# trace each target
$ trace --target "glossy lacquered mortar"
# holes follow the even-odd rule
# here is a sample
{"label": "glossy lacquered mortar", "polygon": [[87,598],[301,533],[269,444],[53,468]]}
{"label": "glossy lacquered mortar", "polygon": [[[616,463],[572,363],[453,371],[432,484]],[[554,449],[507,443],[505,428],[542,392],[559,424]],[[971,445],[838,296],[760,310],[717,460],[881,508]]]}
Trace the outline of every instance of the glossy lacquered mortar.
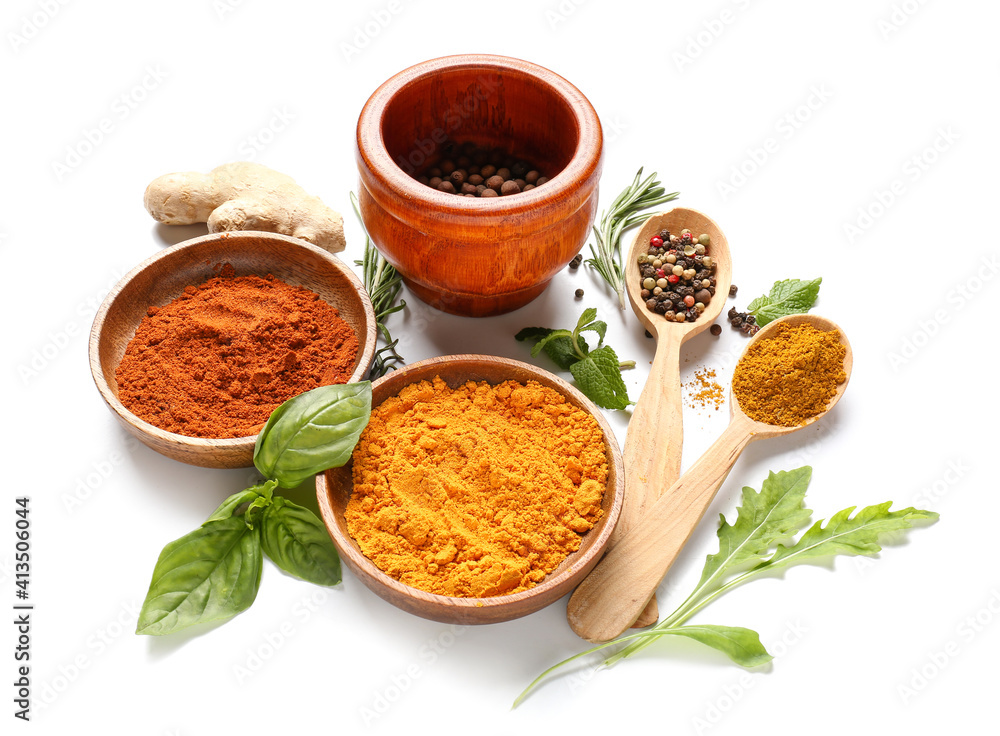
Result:
{"label": "glossy lacquered mortar", "polygon": [[[603,153],[602,128],[593,106],[576,87],[552,71],[528,62],[503,56],[465,55],[434,59],[404,70],[380,86],[363,107],[357,126],[356,157],[360,177],[359,196],[361,216],[374,242],[416,295],[439,310],[466,316],[487,316],[508,312],[527,304],[543,291],[553,276],[579,252],[589,235],[596,214]],[[502,149],[526,159],[551,180],[528,192],[496,198],[470,198],[440,192],[414,179],[440,158],[446,140]]]}
{"label": "glossy lacquered mortar", "polygon": [[329,252],[298,239],[267,232],[243,231],[218,233],[196,238],[164,250],[141,263],[117,284],[100,307],[91,330],[89,356],[93,378],[106,404],[125,429],[149,447],[172,459],[201,467],[230,468],[251,466],[256,435],[227,439],[211,439],[191,437],[163,430],[139,418],[125,407],[119,399],[115,372],[148,307],[165,305],[177,298],[187,286],[201,283],[217,274],[217,268],[228,262],[238,276],[271,274],[289,284],[310,289],[339,311],[339,315],[356,333],[360,345],[350,381],[362,380],[373,362],[376,340],[376,323],[370,300],[357,276]]}
{"label": "glossy lacquered mortar", "polygon": [[353,490],[352,463],[327,471],[316,478],[317,498],[322,517],[346,567],[371,590],[386,601],[404,610],[427,619],[456,624],[483,624],[501,622],[528,615],[558,600],[572,590],[597,563],[603,553],[618,519],[624,494],[624,474],[621,454],[612,429],[600,410],[575,388],[553,374],[526,363],[498,357],[477,355],[455,355],[421,361],[392,372],[373,383],[372,407],[376,407],[389,397],[396,396],[407,385],[439,376],[451,387],[457,387],[468,381],[485,381],[493,385],[512,380],[522,383],[532,380],[558,391],[572,404],[584,410],[594,418],[601,429],[608,466],[608,479],[602,504],[603,514],[594,527],[582,536],[581,546],[533,588],[512,594],[485,598],[459,598],[429,593],[404,584],[383,572],[365,556],[349,531],[345,517],[345,510]]}

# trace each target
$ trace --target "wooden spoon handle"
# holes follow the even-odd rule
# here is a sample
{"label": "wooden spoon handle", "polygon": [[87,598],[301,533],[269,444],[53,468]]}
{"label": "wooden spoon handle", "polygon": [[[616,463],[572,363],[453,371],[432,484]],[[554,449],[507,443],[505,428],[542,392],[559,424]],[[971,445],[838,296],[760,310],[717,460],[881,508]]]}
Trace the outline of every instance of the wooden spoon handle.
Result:
{"label": "wooden spoon handle", "polygon": [[695,464],[648,510],[640,521],[611,549],[571,596],[568,606],[568,618],[571,628],[582,638],[596,642],[609,640],[622,634],[636,619],[677,557],[742,451],[754,436],[747,421],[738,415],[725,431]]}
{"label": "wooden spoon handle", "polygon": [[[622,512],[609,544],[609,549],[641,521],[647,511],[680,476],[683,436],[680,366],[681,339],[677,330],[667,329],[660,333],[650,373],[630,420],[623,453],[626,471],[625,481],[626,489]],[[658,617],[658,610],[654,594],[635,623],[636,627],[654,624]]]}

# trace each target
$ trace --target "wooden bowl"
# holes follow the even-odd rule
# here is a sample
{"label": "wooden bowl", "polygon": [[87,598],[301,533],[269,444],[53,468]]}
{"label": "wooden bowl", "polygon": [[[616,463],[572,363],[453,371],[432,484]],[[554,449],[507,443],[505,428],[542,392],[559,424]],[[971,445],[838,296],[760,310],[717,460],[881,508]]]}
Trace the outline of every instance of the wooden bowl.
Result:
{"label": "wooden bowl", "polygon": [[251,466],[256,435],[229,439],[210,439],[191,437],[163,430],[135,416],[118,399],[115,373],[127,346],[150,306],[163,306],[179,296],[188,285],[198,284],[215,275],[215,266],[224,263],[231,263],[237,275],[273,275],[287,283],[310,289],[339,311],[340,317],[352,327],[360,341],[352,381],[361,380],[370,368],[376,346],[376,324],[371,302],[360,281],[342,262],[324,250],[297,239],[267,232],[244,231],[212,234],[190,240],[161,252],[143,262],[124,277],[105,299],[95,318],[90,337],[89,355],[92,374],[103,399],[127,431],[151,448],[173,459],[201,467],[232,468]]}
{"label": "wooden bowl", "polygon": [[[366,228],[384,256],[400,272],[410,289],[426,302],[443,311],[466,316],[490,316],[518,309],[539,295],[554,275],[573,258],[588,239],[596,213],[603,152],[602,128],[594,108],[578,89],[557,74],[531,63],[502,56],[464,55],[437,59],[412,66],[383,83],[364,106],[357,125],[356,156],[360,177],[359,202]],[[438,191],[413,179],[440,157],[441,145],[449,138],[459,143],[470,142],[524,156],[551,180],[528,192],[497,198],[468,198]]]}
{"label": "wooden bowl", "polygon": [[530,589],[512,594],[485,598],[460,598],[429,593],[401,583],[380,570],[364,554],[349,533],[344,515],[353,487],[351,461],[343,467],[329,470],[316,477],[317,495],[321,514],[345,565],[372,591],[395,606],[422,617],[447,623],[480,624],[506,621],[532,613],[556,601],[573,590],[596,564],[603,553],[619,516],[624,495],[624,475],[621,454],[612,429],[600,411],[575,388],[548,372],[525,363],[497,357],[474,355],[456,355],[421,361],[389,374],[373,383],[373,407],[399,392],[406,385],[439,376],[453,388],[469,381],[486,381],[494,385],[509,379],[524,383],[530,379],[558,391],[574,405],[583,409],[596,419],[603,433],[608,465],[608,479],[602,505],[604,513],[593,528],[583,535],[581,547],[569,556],[539,584]]}

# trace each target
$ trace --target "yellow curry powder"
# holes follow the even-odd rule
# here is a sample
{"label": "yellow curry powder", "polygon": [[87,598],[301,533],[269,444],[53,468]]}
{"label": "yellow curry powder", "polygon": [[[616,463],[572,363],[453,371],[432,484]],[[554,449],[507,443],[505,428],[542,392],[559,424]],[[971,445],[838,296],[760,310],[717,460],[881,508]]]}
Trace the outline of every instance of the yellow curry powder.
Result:
{"label": "yellow curry powder", "polygon": [[439,378],[410,385],[374,409],[352,457],[354,490],[346,510],[347,527],[367,557],[385,573],[414,588],[454,597],[491,597],[532,588],[581,545],[581,537],[600,518],[608,469],[601,429],[593,417],[568,402],[559,392],[531,381],[524,385],[510,380],[494,387],[485,382],[470,382],[453,389]]}
{"label": "yellow curry powder", "polygon": [[795,326],[784,324],[778,325],[773,335],[750,346],[738,363],[734,373],[732,390],[744,412],[753,419],[773,425],[796,426],[823,412],[841,384],[846,380],[844,364],[847,349],[840,343],[838,331],[821,331],[806,322]]}

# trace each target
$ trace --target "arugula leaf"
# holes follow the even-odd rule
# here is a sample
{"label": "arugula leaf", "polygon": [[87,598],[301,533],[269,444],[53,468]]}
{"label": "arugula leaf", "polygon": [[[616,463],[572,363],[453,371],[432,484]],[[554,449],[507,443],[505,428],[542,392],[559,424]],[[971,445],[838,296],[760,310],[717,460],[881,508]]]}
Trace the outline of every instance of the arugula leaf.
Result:
{"label": "arugula leaf", "polygon": [[789,547],[779,545],[774,555],[760,568],[775,569],[835,555],[856,556],[873,556],[882,550],[877,541],[882,534],[911,528],[913,521],[922,520],[935,521],[940,517],[937,513],[909,507],[899,511],[889,511],[892,501],[864,508],[851,519],[850,515],[856,507],[849,507],[835,514],[824,529],[822,520],[815,523],[796,543]]}
{"label": "arugula leaf", "polygon": [[583,359],[571,365],[570,370],[580,390],[599,406],[604,408],[621,410],[627,408],[631,403],[628,398],[627,389],[621,374],[620,361],[610,346],[603,346],[592,351]]}
{"label": "arugula leaf", "polygon": [[756,317],[756,322],[759,326],[763,326],[774,320],[784,316],[808,312],[816,302],[820,288],[822,277],[811,281],[806,281],[791,279],[775,282],[769,294],[753,300],[748,307],[748,311]]}
{"label": "arugula leaf", "polygon": [[[779,541],[803,529],[808,522],[811,511],[804,507],[804,496],[811,477],[811,469],[807,466],[795,470],[769,474],[759,492],[745,486],[735,524],[730,526],[722,516],[718,533],[720,545],[719,552],[707,558],[701,580],[691,595],[671,614],[647,631],[624,635],[575,655],[545,670],[515,700],[515,707],[552,672],[586,655],[610,647],[619,647],[604,663],[607,667],[633,655],[663,636],[676,635],[685,636],[724,652],[735,662],[747,668],[763,664],[771,659],[755,631],[734,627],[708,626],[683,626],[685,622],[715,599],[736,587],[776,569],[838,555],[873,555],[880,551],[879,538],[885,534],[910,529],[916,521],[935,521],[940,517],[934,512],[909,508],[890,512],[891,502],[865,507],[852,518],[855,507],[850,507],[835,514],[824,528],[822,521],[816,522],[796,542],[786,546]],[[758,562],[748,570],[746,564]]]}
{"label": "arugula leaf", "polygon": [[762,563],[778,541],[801,530],[809,521],[811,511],[803,507],[804,497],[811,478],[812,467],[806,466],[792,471],[770,472],[759,493],[750,487],[743,487],[742,504],[738,509],[735,525],[729,525],[721,514],[718,532],[720,545],[719,552],[708,556],[698,588],[704,586],[709,580],[717,579],[734,568],[748,562]]}
{"label": "arugula leaf", "polygon": [[663,630],[662,634],[683,636],[699,642],[726,654],[735,663],[745,667],[753,667],[765,664],[773,659],[761,642],[758,633],[752,630],[740,627],[730,627],[714,625],[676,626]]}
{"label": "arugula leaf", "polygon": [[228,619],[246,609],[255,601],[260,582],[262,566],[260,531],[251,531],[242,518],[233,517],[209,523],[166,545],[161,552],[153,571],[152,579],[137,622],[136,634],[161,635],[175,632],[196,624]]}

